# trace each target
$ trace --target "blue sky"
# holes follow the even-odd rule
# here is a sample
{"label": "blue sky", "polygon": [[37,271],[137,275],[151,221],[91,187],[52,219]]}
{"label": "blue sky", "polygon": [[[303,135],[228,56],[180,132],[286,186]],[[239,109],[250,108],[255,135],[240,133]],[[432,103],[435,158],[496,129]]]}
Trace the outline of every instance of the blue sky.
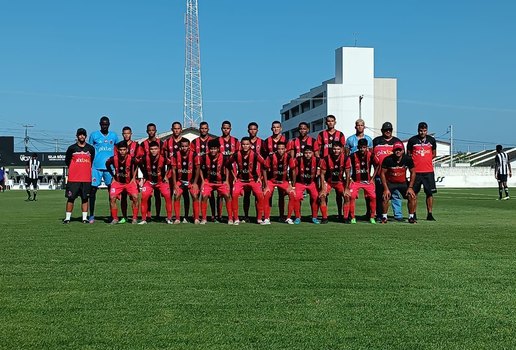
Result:
{"label": "blue sky", "polygon": [[[260,136],[267,136],[271,120],[278,119],[281,105],[334,75],[334,50],[340,46],[352,46],[356,35],[359,46],[375,47],[376,77],[398,77],[398,109],[399,135],[403,138],[415,133],[418,121],[427,120],[431,132],[446,139],[447,126],[453,124],[457,147],[461,150],[477,150],[498,143],[515,146],[513,131],[516,127],[516,39],[516,25],[512,19],[516,5],[508,1],[460,1],[452,2],[384,1],[352,2],[332,0],[306,1],[199,1],[204,114],[213,132],[219,133],[220,122],[226,118],[234,122],[234,135],[244,136],[248,121],[256,121],[261,125]],[[23,124],[31,124],[32,150],[53,150],[54,138],[64,145],[73,142],[75,130],[79,127],[96,130],[101,115],[111,116],[113,130],[119,132],[124,125],[130,125],[137,136],[142,136],[147,122],[156,122],[159,131],[168,130],[173,121],[183,119],[184,22],[185,1],[53,1],[49,2],[31,1],[18,2],[1,0],[0,21],[0,135],[15,135],[17,149],[22,148]],[[341,126],[344,132],[349,133],[353,126]]]}

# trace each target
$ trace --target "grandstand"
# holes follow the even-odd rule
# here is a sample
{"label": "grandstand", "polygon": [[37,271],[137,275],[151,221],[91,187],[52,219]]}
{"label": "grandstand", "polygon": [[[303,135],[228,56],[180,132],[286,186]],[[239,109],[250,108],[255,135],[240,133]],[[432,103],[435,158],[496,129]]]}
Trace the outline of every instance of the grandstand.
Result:
{"label": "grandstand", "polygon": [[[493,150],[484,150],[477,152],[458,153],[453,155],[453,162],[455,166],[460,167],[488,167],[493,168],[495,164],[495,159],[496,152],[493,148]],[[434,165],[437,167],[450,167],[451,155],[443,155],[435,158],[434,161]],[[516,157],[516,148],[507,148],[503,151],[507,153],[507,154],[511,163],[513,162]]]}

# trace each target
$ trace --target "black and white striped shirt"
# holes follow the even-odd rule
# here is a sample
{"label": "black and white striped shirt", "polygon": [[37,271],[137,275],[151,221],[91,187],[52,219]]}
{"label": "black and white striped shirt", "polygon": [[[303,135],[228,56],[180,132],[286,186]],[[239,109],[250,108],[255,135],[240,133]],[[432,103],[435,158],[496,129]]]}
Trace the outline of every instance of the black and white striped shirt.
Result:
{"label": "black and white striped shirt", "polygon": [[509,173],[509,169],[510,165],[508,157],[506,153],[505,152],[501,152],[495,155],[495,165],[497,173],[497,174],[502,175],[508,175]]}
{"label": "black and white striped shirt", "polygon": [[40,166],[41,163],[40,162],[38,159],[34,159],[32,158],[28,161],[27,166],[27,170],[28,178],[35,179],[37,179],[39,174]]}

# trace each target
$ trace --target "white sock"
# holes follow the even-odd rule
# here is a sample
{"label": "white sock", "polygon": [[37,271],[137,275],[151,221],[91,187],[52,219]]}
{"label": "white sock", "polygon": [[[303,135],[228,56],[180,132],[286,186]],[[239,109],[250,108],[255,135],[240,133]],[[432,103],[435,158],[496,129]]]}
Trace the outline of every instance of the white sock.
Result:
{"label": "white sock", "polygon": [[87,220],[87,218],[88,212],[82,212],[82,220]]}
{"label": "white sock", "polygon": [[382,214],[382,216],[383,218],[387,219],[387,214]]}
{"label": "white sock", "polygon": [[409,212],[409,218],[413,218],[414,216],[413,212],[411,215]]}
{"label": "white sock", "polygon": [[71,218],[71,214],[73,213],[69,212],[66,212],[65,216],[65,220],[70,220]]}

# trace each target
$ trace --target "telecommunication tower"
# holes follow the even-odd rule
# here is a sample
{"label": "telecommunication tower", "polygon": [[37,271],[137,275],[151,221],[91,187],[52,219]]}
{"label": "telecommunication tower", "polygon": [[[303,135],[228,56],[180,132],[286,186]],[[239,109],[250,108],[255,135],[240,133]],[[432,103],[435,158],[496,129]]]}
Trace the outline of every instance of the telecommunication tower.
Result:
{"label": "telecommunication tower", "polygon": [[200,43],[198,17],[198,0],[187,0],[187,9],[185,17],[185,26],[186,30],[185,41],[185,63],[184,86],[184,127],[197,127],[203,120],[202,86],[201,81]]}

